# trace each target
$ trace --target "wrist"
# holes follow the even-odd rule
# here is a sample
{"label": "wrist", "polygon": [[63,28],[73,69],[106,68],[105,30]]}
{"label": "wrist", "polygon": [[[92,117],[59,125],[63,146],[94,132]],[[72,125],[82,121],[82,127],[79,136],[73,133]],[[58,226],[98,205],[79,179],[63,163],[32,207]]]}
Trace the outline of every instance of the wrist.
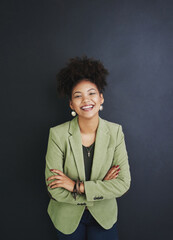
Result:
{"label": "wrist", "polygon": [[74,192],[76,186],[76,182],[74,180],[72,183],[72,188],[71,192]]}
{"label": "wrist", "polygon": [[84,183],[83,181],[80,185],[80,189],[81,193],[82,193],[86,192],[84,190]]}
{"label": "wrist", "polygon": [[72,195],[75,200],[76,200],[77,193],[76,182],[74,181],[73,180],[74,184],[72,192]]}

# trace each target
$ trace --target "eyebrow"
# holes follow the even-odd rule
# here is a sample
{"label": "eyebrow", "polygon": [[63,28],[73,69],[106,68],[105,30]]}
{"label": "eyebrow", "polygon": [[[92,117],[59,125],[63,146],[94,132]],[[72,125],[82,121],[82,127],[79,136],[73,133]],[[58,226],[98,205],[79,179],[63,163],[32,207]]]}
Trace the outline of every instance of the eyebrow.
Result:
{"label": "eyebrow", "polygon": [[[92,90],[97,90],[94,88],[90,88],[92,89],[87,90],[87,92],[91,91]],[[82,93],[79,91],[75,91],[77,92],[73,93],[73,95],[76,93]]]}

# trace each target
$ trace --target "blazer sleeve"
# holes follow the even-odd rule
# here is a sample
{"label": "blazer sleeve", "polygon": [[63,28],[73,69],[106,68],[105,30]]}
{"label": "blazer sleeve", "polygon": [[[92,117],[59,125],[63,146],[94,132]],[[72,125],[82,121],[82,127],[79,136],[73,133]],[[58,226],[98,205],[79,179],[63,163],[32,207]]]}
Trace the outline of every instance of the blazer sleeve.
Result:
{"label": "blazer sleeve", "polygon": [[[50,128],[49,133],[48,143],[47,150],[45,158],[46,159],[45,170],[45,181],[49,196],[53,199],[59,202],[63,202],[78,205],[82,205],[93,206],[93,202],[88,202],[88,201],[85,194],[79,195],[77,195],[76,200],[73,197],[71,192],[63,188],[59,187],[52,189],[48,186],[47,187],[48,183],[47,178],[53,175],[56,175],[56,173],[52,173],[49,169],[58,169],[63,172],[63,166],[64,154],[60,147],[60,142],[59,138],[55,137],[52,128]],[[55,180],[52,180],[48,182],[51,182]]]}
{"label": "blazer sleeve", "polygon": [[127,152],[126,147],[123,130],[121,125],[119,125],[117,136],[117,145],[114,152],[114,156],[112,166],[115,165],[119,165],[120,169],[120,171],[117,178],[115,179],[107,180],[103,180],[85,181],[84,183],[86,198],[89,201],[100,201],[106,199],[117,198],[121,196],[126,192],[127,192],[130,187],[131,180],[130,169],[128,161],[128,156]]}

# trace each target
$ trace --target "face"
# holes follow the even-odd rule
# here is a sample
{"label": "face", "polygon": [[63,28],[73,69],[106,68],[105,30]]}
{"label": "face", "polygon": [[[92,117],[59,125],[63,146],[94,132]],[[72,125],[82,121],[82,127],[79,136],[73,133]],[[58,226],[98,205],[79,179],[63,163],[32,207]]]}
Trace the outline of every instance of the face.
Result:
{"label": "face", "polygon": [[72,98],[70,102],[70,106],[72,110],[73,110],[77,113],[79,117],[88,118],[92,118],[96,116],[98,116],[99,109],[101,104],[103,104],[104,101],[103,94],[100,94],[96,85],[93,83],[89,81],[84,79],[85,80],[81,80],[72,90]]}

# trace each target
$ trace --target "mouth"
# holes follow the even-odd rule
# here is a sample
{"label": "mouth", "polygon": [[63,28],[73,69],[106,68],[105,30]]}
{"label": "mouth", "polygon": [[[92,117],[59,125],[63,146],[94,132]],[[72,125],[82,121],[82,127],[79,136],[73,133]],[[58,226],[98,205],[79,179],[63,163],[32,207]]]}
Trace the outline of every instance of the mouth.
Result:
{"label": "mouth", "polygon": [[94,105],[89,104],[91,105],[86,105],[81,107],[82,110],[85,111],[89,111],[93,109]]}

